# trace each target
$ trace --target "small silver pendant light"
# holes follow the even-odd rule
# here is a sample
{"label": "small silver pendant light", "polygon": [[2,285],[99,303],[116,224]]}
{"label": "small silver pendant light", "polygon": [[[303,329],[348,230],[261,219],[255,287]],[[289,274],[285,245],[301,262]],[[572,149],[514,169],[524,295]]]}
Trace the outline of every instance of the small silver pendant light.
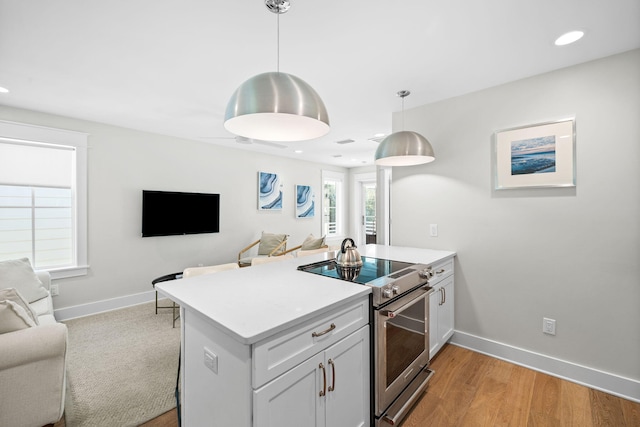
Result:
{"label": "small silver pendant light", "polygon": [[277,71],[260,74],[253,77],[241,84],[232,96],[227,105],[224,126],[231,133],[248,138],[267,141],[302,141],[320,137],[328,133],[330,129],[327,110],[321,98],[311,86],[296,76],[279,71],[279,15],[288,11],[291,3],[287,0],[265,0],[266,7],[278,16],[278,46]]}
{"label": "small silver pendant light", "polygon": [[402,98],[402,131],[393,133],[382,140],[377,149],[375,155],[375,164],[382,166],[406,166],[422,164],[431,162],[435,160],[433,148],[427,139],[418,133],[404,130],[404,98],[410,94],[409,90],[398,91],[397,95]]}

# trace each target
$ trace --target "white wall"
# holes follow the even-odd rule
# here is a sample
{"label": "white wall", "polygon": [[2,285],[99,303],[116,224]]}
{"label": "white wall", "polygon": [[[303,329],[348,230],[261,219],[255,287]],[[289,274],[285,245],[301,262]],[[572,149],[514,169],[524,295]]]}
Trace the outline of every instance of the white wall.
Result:
{"label": "white wall", "polygon": [[[151,281],[158,276],[179,271],[190,266],[235,262],[240,249],[259,238],[261,231],[290,234],[290,247],[300,244],[309,233],[321,237],[321,169],[347,172],[346,169],[238,150],[197,142],[18,109],[0,107],[0,119],[79,131],[89,133],[88,168],[88,239],[90,271],[88,276],[58,280],[60,295],[54,298],[55,310],[113,299],[119,300],[111,304],[96,305],[93,309],[108,308],[133,300],[124,297],[145,292],[144,298],[149,299],[152,290]],[[220,233],[196,235],[141,238],[141,193],[143,189],[177,191],[221,193]],[[257,211],[257,171],[276,172],[282,175],[284,186],[284,208],[280,213]],[[311,219],[295,219],[295,184],[311,185],[315,191],[316,215]]]}
{"label": "white wall", "polygon": [[[456,250],[456,331],[636,380],[640,378],[640,49],[629,52],[409,110],[405,114],[405,127],[425,135],[434,146],[436,161],[428,165],[393,169],[392,202],[392,244]],[[492,138],[495,131],[569,116],[576,116],[577,188],[565,189],[492,190]],[[557,336],[542,334],[542,317],[557,319]],[[439,224],[439,237],[429,237],[428,226],[433,223]],[[400,114],[393,115],[396,128],[400,125]],[[640,382],[631,390],[640,397]]]}

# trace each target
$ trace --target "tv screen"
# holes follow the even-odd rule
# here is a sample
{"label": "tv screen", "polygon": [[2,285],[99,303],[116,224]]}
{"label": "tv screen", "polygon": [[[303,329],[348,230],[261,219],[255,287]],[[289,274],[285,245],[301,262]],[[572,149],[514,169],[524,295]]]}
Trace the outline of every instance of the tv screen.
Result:
{"label": "tv screen", "polygon": [[142,197],[142,237],[195,234],[206,233],[219,233],[219,217],[220,195],[216,194],[155,191],[143,190]]}

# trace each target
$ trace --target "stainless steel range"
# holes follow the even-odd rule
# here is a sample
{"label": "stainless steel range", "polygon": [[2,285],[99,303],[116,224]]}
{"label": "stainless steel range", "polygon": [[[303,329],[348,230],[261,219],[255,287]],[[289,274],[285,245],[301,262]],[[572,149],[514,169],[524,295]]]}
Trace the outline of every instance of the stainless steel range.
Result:
{"label": "stainless steel range", "polygon": [[397,425],[426,388],[427,384],[433,373],[428,367],[429,355],[429,294],[433,291],[427,282],[433,275],[431,267],[427,265],[367,257],[362,257],[362,266],[351,268],[340,267],[334,259],[301,266],[297,269],[307,272],[349,281],[372,287],[373,336],[371,341],[373,357],[372,375],[374,387],[372,399],[372,421],[375,426]]}

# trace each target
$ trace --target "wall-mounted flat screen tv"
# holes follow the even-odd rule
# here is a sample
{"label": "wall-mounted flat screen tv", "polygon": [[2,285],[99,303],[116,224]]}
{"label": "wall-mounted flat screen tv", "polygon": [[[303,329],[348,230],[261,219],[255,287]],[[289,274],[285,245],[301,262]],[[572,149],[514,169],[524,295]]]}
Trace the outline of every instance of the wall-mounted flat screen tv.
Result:
{"label": "wall-mounted flat screen tv", "polygon": [[206,233],[219,233],[220,194],[157,191],[143,190],[142,195],[142,237],[195,234]]}

